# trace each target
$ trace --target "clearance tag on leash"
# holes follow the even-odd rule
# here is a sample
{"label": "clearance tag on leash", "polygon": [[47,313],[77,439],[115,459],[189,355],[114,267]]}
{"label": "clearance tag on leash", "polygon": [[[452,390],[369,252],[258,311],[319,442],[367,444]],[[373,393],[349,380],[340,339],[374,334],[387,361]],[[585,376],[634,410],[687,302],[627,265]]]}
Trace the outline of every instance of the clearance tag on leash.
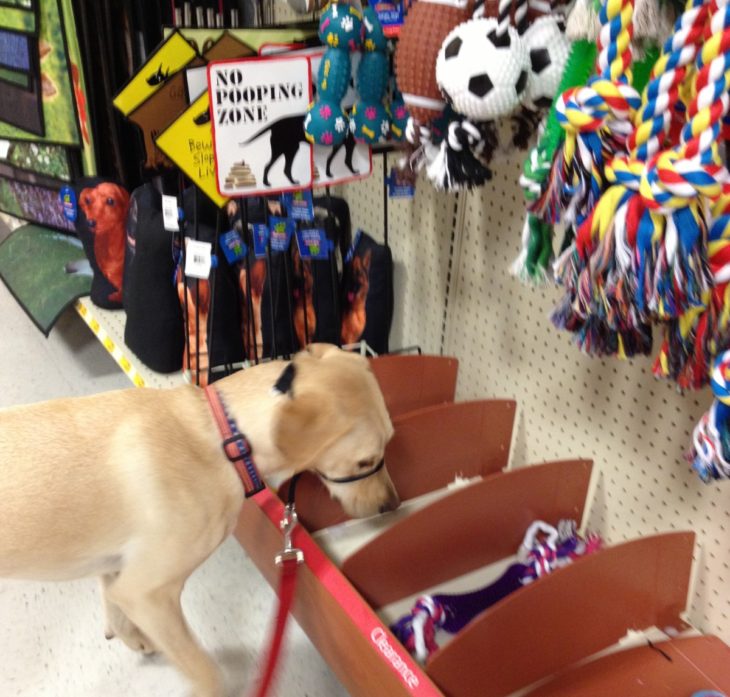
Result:
{"label": "clearance tag on leash", "polygon": [[327,260],[334,245],[327,237],[324,229],[315,228],[307,229],[298,230],[296,234],[300,257],[303,259]]}
{"label": "clearance tag on leash", "polygon": [[185,267],[185,275],[189,277],[208,280],[213,263],[211,251],[213,246],[210,243],[188,239],[186,244]]}
{"label": "clearance tag on leash", "polygon": [[272,252],[284,252],[288,251],[295,228],[295,222],[291,219],[272,216],[269,218],[270,236],[270,244]]}

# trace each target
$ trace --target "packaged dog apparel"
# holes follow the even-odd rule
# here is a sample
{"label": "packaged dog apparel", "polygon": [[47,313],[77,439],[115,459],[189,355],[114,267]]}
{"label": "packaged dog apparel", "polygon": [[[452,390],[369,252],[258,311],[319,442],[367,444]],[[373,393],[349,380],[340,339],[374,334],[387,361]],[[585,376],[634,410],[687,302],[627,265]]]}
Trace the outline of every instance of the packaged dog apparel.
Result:
{"label": "packaged dog apparel", "polygon": [[249,229],[246,235],[242,234],[242,225],[238,202],[232,200],[228,206],[232,232],[226,234],[235,234],[241,243],[240,253],[228,260],[236,266],[239,287],[242,299],[242,329],[244,352],[248,360],[288,355],[294,352],[297,347],[293,326],[293,308],[291,296],[286,290],[291,287],[293,273],[289,251],[293,230],[293,221],[285,219],[281,225],[279,216],[267,215],[263,205],[268,205],[267,199],[253,198],[246,200]]}
{"label": "packaged dog apparel", "polygon": [[310,223],[300,222],[291,249],[294,277],[293,293],[294,299],[294,322],[297,339],[301,348],[313,342],[339,343],[341,317],[339,260],[341,256],[342,243],[350,229],[349,208],[339,199],[331,197],[314,199],[314,220]]}
{"label": "packaged dog apparel", "polygon": [[124,268],[127,212],[129,205],[129,194],[124,188],[110,181],[96,178],[80,180],[75,187],[78,208],[76,222],[76,231],[82,243],[93,273],[90,297],[93,303],[100,307],[108,309],[117,309],[122,307],[122,292]]}
{"label": "packaged dog apparel", "polygon": [[387,353],[389,336],[392,321],[394,300],[393,291],[393,262],[390,247],[378,243],[371,237],[362,231],[358,231],[353,245],[346,258],[343,275],[343,303],[341,339],[343,345],[364,341],[377,353]]}
{"label": "packaged dog apparel", "polygon": [[[176,277],[178,296],[186,322],[186,344],[182,370],[190,371],[192,380],[197,384],[207,385],[209,376],[209,367],[228,366],[243,360],[243,348],[240,330],[241,322],[241,307],[235,270],[222,262],[212,269],[209,279],[184,278],[182,265],[178,266]],[[215,247],[216,228],[219,210],[194,188],[185,190],[183,198],[184,220],[182,224],[186,247],[192,239],[207,242]]]}
{"label": "packaged dog apparel", "polygon": [[183,317],[177,291],[173,280],[176,267],[173,233],[164,229],[162,209],[162,197],[152,184],[147,184],[132,192],[126,226],[127,234],[123,297],[126,319],[124,339],[127,345],[146,366],[164,374],[181,370],[185,340]]}

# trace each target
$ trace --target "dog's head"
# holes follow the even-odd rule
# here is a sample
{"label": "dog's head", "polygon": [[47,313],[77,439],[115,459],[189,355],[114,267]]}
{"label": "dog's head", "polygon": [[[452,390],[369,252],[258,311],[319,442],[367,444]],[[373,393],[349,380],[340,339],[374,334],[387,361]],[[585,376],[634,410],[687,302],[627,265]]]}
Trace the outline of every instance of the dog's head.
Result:
{"label": "dog's head", "polygon": [[292,378],[290,391],[277,416],[273,433],[275,443],[295,471],[307,469],[317,472],[333,497],[339,501],[347,513],[354,517],[363,517],[395,509],[401,503],[386,468],[378,466],[383,462],[385,447],[394,432],[379,386],[364,357],[343,351],[332,345],[313,345],[295,356],[290,373]]}
{"label": "dog's head", "polygon": [[80,196],[80,206],[87,219],[89,228],[98,234],[107,232],[123,224],[126,218],[129,202],[129,195],[121,186],[108,182],[103,182],[95,187],[83,189]]}
{"label": "dog's head", "polygon": [[357,301],[361,303],[366,299],[369,289],[369,276],[372,257],[372,250],[368,250],[363,257],[355,256],[352,262],[352,272],[348,286],[348,302],[352,305]]}

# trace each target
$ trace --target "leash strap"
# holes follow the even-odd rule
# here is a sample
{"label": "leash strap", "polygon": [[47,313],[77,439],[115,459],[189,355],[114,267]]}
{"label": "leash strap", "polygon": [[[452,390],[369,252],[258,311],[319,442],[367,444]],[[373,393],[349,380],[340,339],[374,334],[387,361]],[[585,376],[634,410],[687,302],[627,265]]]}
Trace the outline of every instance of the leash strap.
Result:
{"label": "leash strap", "polygon": [[250,497],[263,490],[266,486],[259,474],[254,462],[250,445],[245,436],[240,432],[234,419],[230,417],[220,396],[213,386],[205,386],[204,391],[213,415],[223,439],[222,446],[227,458],[234,466],[243,484],[246,497]]}
{"label": "leash strap", "polygon": [[255,693],[255,697],[265,697],[271,685],[281,649],[284,633],[294,597],[296,587],[298,562],[295,557],[282,560],[280,582],[278,593],[279,597],[279,606],[264,671],[259,685]]}
{"label": "leash strap", "polygon": [[266,697],[272,681],[279,658],[285,629],[295,594],[298,567],[304,560],[303,551],[292,546],[292,535],[298,521],[294,502],[297,483],[301,475],[297,473],[292,479],[289,486],[288,499],[280,524],[281,529],[284,535],[284,549],[275,558],[276,565],[281,568],[280,582],[278,591],[279,605],[263,674],[255,697]]}
{"label": "leash strap", "polygon": [[[304,558],[302,551],[292,546],[292,534],[297,522],[294,500],[296,484],[299,474],[292,478],[289,493],[289,502],[286,507],[280,525],[284,535],[284,548],[275,560],[281,571],[279,589],[279,605],[264,670],[258,687],[255,693],[256,697],[266,697],[272,682],[280,654],[285,630],[296,590],[297,570]],[[235,467],[244,487],[247,498],[265,489],[265,485],[259,474],[254,462],[249,442],[239,430],[234,419],[230,417],[220,396],[211,384],[203,388],[216,422],[223,438],[223,449],[227,457]]]}

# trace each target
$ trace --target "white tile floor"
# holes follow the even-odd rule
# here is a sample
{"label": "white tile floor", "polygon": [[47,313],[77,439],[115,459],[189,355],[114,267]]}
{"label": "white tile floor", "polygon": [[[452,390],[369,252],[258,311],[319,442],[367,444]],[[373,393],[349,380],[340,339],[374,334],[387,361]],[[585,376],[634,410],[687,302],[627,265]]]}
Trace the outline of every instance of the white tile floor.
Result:
{"label": "white tile floor", "polygon": [[[57,585],[0,580],[0,697],[183,697],[190,694],[185,681],[160,658],[146,659],[128,650],[117,640],[108,643],[104,638],[102,614],[96,581],[91,579]],[[130,384],[72,309],[64,314],[47,341],[24,314],[0,282],[0,407],[125,387]],[[242,695],[256,677],[260,652],[267,639],[275,595],[234,540],[230,540],[191,577],[182,598],[189,621],[204,645],[216,656],[226,673],[231,697]],[[297,625],[290,623],[282,665],[272,697],[346,697],[346,692]]]}

